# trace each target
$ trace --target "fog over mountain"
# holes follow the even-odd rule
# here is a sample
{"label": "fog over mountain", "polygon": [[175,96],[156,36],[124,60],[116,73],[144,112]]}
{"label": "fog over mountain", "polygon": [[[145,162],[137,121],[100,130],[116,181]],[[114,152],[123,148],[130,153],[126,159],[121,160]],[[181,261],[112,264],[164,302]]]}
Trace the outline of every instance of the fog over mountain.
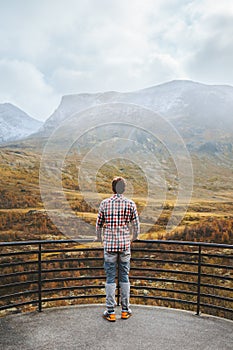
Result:
{"label": "fog over mountain", "polygon": [[178,80],[134,92],[121,93],[117,92],[111,92],[69,95],[63,97],[60,104],[53,114],[46,121],[40,131],[46,134],[50,133],[59,123],[69,117],[73,114],[91,107],[104,103],[120,102],[137,104],[148,108],[161,115],[175,126],[188,144],[202,145],[205,142],[217,141],[233,136],[233,87],[222,85],[207,85],[195,82]]}
{"label": "fog over mountain", "polygon": [[17,107],[9,103],[0,104],[0,143],[22,139],[37,131],[43,123],[31,117]]}
{"label": "fog over mountain", "polygon": [[[190,81],[178,80],[136,91],[123,93],[113,91],[100,93],[86,93],[63,96],[60,104],[51,116],[47,119],[43,125],[31,118],[15,107],[9,104],[0,105],[0,117],[1,129],[0,140],[4,141],[20,139],[36,131],[40,125],[39,131],[32,138],[47,138],[59,124],[67,118],[74,114],[94,106],[100,105],[104,103],[114,103],[118,102],[135,104],[143,106],[161,115],[173,125],[183,137],[187,146],[191,149],[199,150],[202,152],[213,153],[224,150],[231,151],[232,147],[233,133],[233,87],[225,85],[208,85]],[[114,105],[109,117],[111,123],[111,114],[114,114]]]}

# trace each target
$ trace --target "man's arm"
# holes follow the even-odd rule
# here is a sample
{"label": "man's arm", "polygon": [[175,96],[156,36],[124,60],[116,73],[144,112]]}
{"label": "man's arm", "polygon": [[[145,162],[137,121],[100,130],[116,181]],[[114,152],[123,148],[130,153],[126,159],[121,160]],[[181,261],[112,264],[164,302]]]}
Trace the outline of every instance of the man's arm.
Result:
{"label": "man's arm", "polygon": [[133,235],[132,240],[136,240],[138,238],[140,231],[140,226],[139,217],[137,211],[136,205],[134,202],[133,209],[130,221],[131,221],[132,226],[133,230]]}
{"label": "man's arm", "polygon": [[96,240],[98,241],[102,241],[102,229],[105,221],[103,208],[103,204],[101,203],[100,205],[98,214],[96,222]]}

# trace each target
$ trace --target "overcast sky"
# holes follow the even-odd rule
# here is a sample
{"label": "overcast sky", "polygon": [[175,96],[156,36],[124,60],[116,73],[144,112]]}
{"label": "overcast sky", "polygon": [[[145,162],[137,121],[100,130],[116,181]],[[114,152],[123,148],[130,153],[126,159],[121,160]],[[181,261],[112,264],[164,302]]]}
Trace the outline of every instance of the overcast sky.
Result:
{"label": "overcast sky", "polygon": [[0,103],[11,102],[35,118],[45,121],[59,104],[62,95],[84,92],[101,92],[111,90],[128,91],[140,89],[176,79],[188,79],[209,84],[233,84],[233,0],[61,0],[0,0]]}

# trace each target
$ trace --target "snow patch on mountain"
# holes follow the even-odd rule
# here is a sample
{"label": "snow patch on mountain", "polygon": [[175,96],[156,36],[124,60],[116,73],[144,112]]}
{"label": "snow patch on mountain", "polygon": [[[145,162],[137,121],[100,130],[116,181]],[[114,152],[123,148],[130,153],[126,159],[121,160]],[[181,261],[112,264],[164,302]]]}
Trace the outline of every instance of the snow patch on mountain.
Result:
{"label": "snow patch on mountain", "polygon": [[0,104],[0,143],[22,139],[37,131],[43,123],[31,117],[17,107],[9,103]]}

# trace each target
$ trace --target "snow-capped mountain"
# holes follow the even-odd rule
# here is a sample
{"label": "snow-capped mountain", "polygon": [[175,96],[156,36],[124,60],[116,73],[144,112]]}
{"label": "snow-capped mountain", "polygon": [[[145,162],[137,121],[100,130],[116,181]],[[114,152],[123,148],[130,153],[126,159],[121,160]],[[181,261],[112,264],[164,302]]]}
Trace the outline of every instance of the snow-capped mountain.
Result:
{"label": "snow-capped mountain", "polygon": [[17,107],[9,103],[5,103],[0,105],[0,143],[5,143],[3,142],[18,140],[24,138],[37,131],[43,123],[31,117]]}
{"label": "snow-capped mountain", "polygon": [[218,132],[218,130],[233,131],[233,87],[222,85],[207,85],[195,82],[178,80],[166,83],[145,89],[133,92],[122,93],[116,92],[108,92],[100,93],[69,95],[63,97],[59,106],[55,112],[47,120],[40,131],[47,133],[59,124],[63,120],[73,114],[90,107],[104,103],[117,102],[132,103],[147,107],[163,116],[176,126],[182,135],[188,137],[194,134],[207,135],[207,130]]}

